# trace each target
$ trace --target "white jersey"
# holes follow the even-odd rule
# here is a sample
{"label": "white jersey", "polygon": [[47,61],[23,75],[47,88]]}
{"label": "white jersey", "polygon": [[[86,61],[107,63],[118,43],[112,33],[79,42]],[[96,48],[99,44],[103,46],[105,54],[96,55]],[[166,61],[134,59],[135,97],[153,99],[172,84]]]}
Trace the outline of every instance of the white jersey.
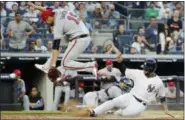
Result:
{"label": "white jersey", "polygon": [[131,69],[126,69],[125,73],[126,77],[127,77],[133,80],[134,82],[134,86],[130,92],[130,93],[134,95],[138,98],[142,100],[147,103],[149,103],[157,98],[156,97],[156,96],[165,97],[165,89],[164,85],[162,81],[159,77],[159,76],[156,75],[155,77],[149,78],[146,77],[143,70]]}
{"label": "white jersey", "polygon": [[65,10],[66,9],[57,9],[52,11],[55,12],[54,31],[53,30],[54,38],[55,39],[60,39],[66,37],[67,37],[66,39],[70,40],[78,36],[86,34],[89,34],[89,32],[82,20],[77,16],[73,12]]}
{"label": "white jersey", "polygon": [[[116,68],[112,68],[112,71],[108,71],[106,67],[104,68],[99,70],[98,73],[101,74],[105,74],[107,76],[115,76],[118,82],[120,81],[121,74],[120,70]],[[112,83],[101,83],[101,88],[106,89],[112,85],[113,85],[114,82],[110,82]]]}

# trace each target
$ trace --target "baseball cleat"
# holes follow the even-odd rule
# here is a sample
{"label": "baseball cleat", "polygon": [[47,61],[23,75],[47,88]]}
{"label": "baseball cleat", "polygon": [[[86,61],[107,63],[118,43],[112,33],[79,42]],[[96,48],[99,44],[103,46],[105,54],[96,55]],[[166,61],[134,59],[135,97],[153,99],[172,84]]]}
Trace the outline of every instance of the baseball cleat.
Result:
{"label": "baseball cleat", "polygon": [[87,111],[87,115],[90,117],[95,117],[96,116],[94,110],[88,109]]}
{"label": "baseball cleat", "polygon": [[48,70],[45,66],[44,68],[44,65],[35,64],[35,67],[40,70],[47,74],[49,69]]}

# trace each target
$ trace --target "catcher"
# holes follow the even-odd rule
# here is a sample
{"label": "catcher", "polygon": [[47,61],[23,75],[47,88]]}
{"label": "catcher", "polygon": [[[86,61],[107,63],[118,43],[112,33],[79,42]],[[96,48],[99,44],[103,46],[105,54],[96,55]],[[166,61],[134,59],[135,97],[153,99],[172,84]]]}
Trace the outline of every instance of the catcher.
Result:
{"label": "catcher", "polygon": [[122,77],[118,83],[109,87],[110,88],[99,90],[101,91],[95,91],[86,93],[84,97],[83,98],[83,104],[87,106],[94,107],[99,106],[97,105],[101,102],[104,102],[111,99],[115,98],[130,91],[131,89],[134,85],[133,81],[125,77]]}

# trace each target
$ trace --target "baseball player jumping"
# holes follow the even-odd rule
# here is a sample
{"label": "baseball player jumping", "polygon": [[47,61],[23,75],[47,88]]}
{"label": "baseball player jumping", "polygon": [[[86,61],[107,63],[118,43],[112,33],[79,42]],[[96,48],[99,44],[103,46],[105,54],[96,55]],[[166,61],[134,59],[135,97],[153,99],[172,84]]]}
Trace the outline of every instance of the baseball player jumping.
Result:
{"label": "baseball player jumping", "polygon": [[148,104],[156,98],[156,96],[159,96],[165,112],[165,114],[170,115],[172,118],[173,116],[169,114],[167,105],[165,100],[165,88],[163,83],[161,79],[154,73],[157,67],[157,63],[155,59],[150,58],[145,60],[143,67],[143,70],[134,69],[130,69],[126,68],[124,64],[121,62],[120,66],[122,67],[121,70],[122,74],[125,74],[126,77],[133,80],[134,82],[134,86],[131,90],[130,92],[113,99],[102,104],[96,108],[92,110],[88,110],[87,113],[90,116],[95,116],[105,112],[112,109],[112,108],[116,107],[121,108],[113,114],[117,115],[128,116],[133,116],[138,115],[144,111],[147,107]]}
{"label": "baseball player jumping", "polygon": [[82,53],[83,53],[90,43],[91,39],[89,35],[89,32],[85,25],[79,17],[74,14],[74,13],[64,9],[57,9],[53,10],[51,9],[47,9],[43,7],[32,4],[34,3],[28,2],[28,4],[41,11],[41,17],[43,21],[49,25],[54,26],[53,35],[54,33],[53,48],[52,53],[50,57],[47,62],[43,65],[40,65],[36,64],[35,66],[46,73],[48,72],[48,70],[56,67],[56,64],[57,58],[59,54],[60,43],[61,39],[65,39],[69,41],[68,47],[65,52],[62,59],[61,64],[61,66],[65,69],[73,70],[78,71],[87,71],[92,72],[97,78],[97,66],[96,62],[91,62],[83,63],[75,61],[74,60]]}

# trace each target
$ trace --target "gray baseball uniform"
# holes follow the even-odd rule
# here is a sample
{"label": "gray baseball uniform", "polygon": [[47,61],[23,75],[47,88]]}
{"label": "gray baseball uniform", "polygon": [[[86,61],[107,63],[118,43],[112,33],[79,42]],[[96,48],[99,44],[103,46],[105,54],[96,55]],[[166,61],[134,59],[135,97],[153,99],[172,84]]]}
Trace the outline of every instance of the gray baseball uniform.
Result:
{"label": "gray baseball uniform", "polygon": [[[80,54],[84,52],[89,45],[91,41],[91,39],[89,35],[89,32],[82,20],[72,12],[64,9],[57,9],[52,11],[55,12],[55,23],[53,32],[55,41],[57,39],[62,39],[67,38],[67,39],[69,42],[68,46],[64,54],[61,63],[61,67],[62,65],[65,69],[69,69],[75,71],[86,71],[94,73],[94,67],[96,63],[94,62],[90,62],[84,63],[75,61]],[[50,58],[44,65],[42,69],[49,69],[50,67],[51,55]]]}
{"label": "gray baseball uniform", "polygon": [[[66,81],[62,82],[63,81],[59,81],[56,83],[55,90],[55,96],[54,94],[55,98],[54,96],[53,109],[52,107],[53,111],[56,111],[58,107],[58,105],[60,102],[60,100],[62,92],[66,93],[65,94],[64,104],[65,106],[70,98],[70,83]],[[76,71],[72,71],[63,69],[63,67],[61,66],[57,68],[62,74],[63,75],[65,75],[73,77],[77,76],[77,72]]]}
{"label": "gray baseball uniform", "polygon": [[16,101],[18,102],[22,101],[23,103],[24,110],[29,110],[29,102],[30,104],[29,99],[27,95],[25,95],[21,97],[19,96],[23,93],[26,93],[25,84],[23,80],[21,79],[17,80],[16,80],[14,84],[15,94]]}
{"label": "gray baseball uniform", "polygon": [[99,101],[100,102],[104,102],[111,98],[115,98],[123,94],[124,92],[117,86],[115,85],[110,86],[109,88],[100,90],[101,91],[95,91],[86,93],[83,98],[83,104],[89,106],[98,106]]}
{"label": "gray baseball uniform", "polygon": [[[121,74],[120,70],[116,68],[112,68],[112,71],[108,71],[106,67],[104,68],[99,70],[98,73],[101,74],[105,74],[107,76],[115,76],[118,82],[119,82],[121,75]],[[101,86],[100,84],[101,88],[102,89],[106,89],[113,85],[114,85],[115,82],[108,82],[104,83],[106,82],[101,82]]]}

